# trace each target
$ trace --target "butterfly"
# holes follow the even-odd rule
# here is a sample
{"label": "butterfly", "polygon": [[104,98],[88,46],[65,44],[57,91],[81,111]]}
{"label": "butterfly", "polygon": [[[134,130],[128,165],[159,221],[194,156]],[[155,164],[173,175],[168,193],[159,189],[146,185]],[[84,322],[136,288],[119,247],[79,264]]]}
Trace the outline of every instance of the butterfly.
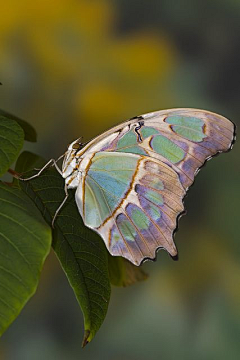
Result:
{"label": "butterfly", "polygon": [[218,153],[229,151],[232,147],[235,139],[235,125],[229,120],[224,117],[208,111],[193,109],[183,108],[158,111],[135,117],[109,130],[83,145],[80,138],[70,144],[64,156],[62,171],[58,168],[56,162],[51,159],[65,180],[65,190],[67,199],[67,189],[76,188],[75,199],[84,224],[98,233],[103,239],[111,255],[124,257],[137,266],[147,259],[155,259],[157,249],[165,249],[173,258],[177,256],[177,249],[173,239],[179,217],[184,211],[183,199],[188,189],[192,185],[195,176],[204,163]]}

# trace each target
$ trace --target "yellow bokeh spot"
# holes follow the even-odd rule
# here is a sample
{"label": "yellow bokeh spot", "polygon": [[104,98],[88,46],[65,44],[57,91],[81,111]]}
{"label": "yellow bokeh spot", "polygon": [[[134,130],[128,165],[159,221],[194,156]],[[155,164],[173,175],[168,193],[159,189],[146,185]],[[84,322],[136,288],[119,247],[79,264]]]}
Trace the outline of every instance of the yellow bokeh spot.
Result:
{"label": "yellow bokeh spot", "polygon": [[4,30],[5,33],[12,28],[18,28],[20,25],[33,26],[32,31],[34,32],[37,27],[41,28],[43,32],[47,29],[51,32],[51,27],[55,25],[56,22],[64,23],[65,22],[76,23],[81,31],[98,36],[102,33],[108,31],[112,23],[114,16],[113,7],[109,1],[105,0],[58,0],[57,2],[45,0],[35,0],[37,1],[25,0],[21,1],[15,0],[1,2],[1,16],[0,29]]}
{"label": "yellow bokeh spot", "polygon": [[79,26],[81,30],[89,36],[91,35],[97,37],[101,37],[106,34],[109,30],[113,22],[114,16],[113,6],[111,6],[111,2],[104,0],[97,0],[91,1],[87,0],[85,1],[81,0],[79,7]]}
{"label": "yellow bokeh spot", "polygon": [[173,66],[175,56],[174,51],[170,44],[165,38],[156,36],[151,33],[144,33],[140,34],[138,33],[133,36],[120,39],[116,42],[112,49],[112,58],[115,62],[115,66],[122,72],[130,73],[133,76],[143,78],[152,78],[157,76],[166,75]]}
{"label": "yellow bokeh spot", "polygon": [[75,101],[76,116],[79,118],[84,125],[84,135],[89,135],[96,131],[96,133],[101,131],[105,128],[109,126],[109,124],[115,125],[125,108],[125,105],[127,101],[127,98],[124,93],[113,87],[109,84],[105,83],[94,84],[90,85],[85,89],[78,94]]}

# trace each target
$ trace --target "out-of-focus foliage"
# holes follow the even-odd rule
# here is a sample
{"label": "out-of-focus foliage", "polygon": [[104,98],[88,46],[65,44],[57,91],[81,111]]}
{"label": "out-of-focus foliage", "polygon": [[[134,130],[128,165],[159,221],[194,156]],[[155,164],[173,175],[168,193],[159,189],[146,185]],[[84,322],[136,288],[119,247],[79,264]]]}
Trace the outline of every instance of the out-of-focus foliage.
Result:
{"label": "out-of-focus foliage", "polygon": [[1,150],[0,155],[0,176],[6,173],[10,166],[17,158],[20,151],[23,145],[24,139],[24,133],[21,127],[13,120],[7,119],[4,117],[0,116],[0,130],[1,134],[0,141],[0,146]]}
{"label": "out-of-focus foliage", "polygon": [[117,286],[123,286],[123,287],[131,285],[139,281],[147,280],[148,276],[144,271],[142,267],[138,267],[134,265],[123,257],[114,257],[109,254],[108,259],[108,264],[110,280],[111,284]]}
{"label": "out-of-focus foliage", "polygon": [[37,135],[35,129],[27,122],[14,115],[11,114],[1,109],[0,110],[0,116],[5,118],[14,120],[20,125],[24,132],[24,138],[26,141],[35,142],[36,142],[37,138]]}
{"label": "out-of-focus foliage", "polygon": [[[60,0],[56,3],[26,0],[19,2],[15,1],[2,3],[0,29],[1,107],[28,120],[37,128],[39,135],[38,152],[47,158],[62,155],[70,141],[81,136],[86,140],[130,117],[154,110],[172,107],[195,107],[208,109],[223,114],[239,125],[240,71],[239,25],[240,19],[240,6],[238,1],[216,0],[145,1],[107,0]],[[238,359],[240,350],[239,341],[240,324],[239,287],[240,266],[239,255],[240,152],[238,141],[232,152],[213,159],[200,173],[185,202],[189,214],[179,221],[181,227],[176,235],[180,261],[174,263],[165,253],[159,252],[157,263],[147,263],[142,266],[150,275],[148,280],[126,289],[115,289],[106,321],[91,347],[85,349],[83,359],[171,359]],[[51,265],[49,259],[37,296],[3,338],[0,357],[19,360],[37,358],[76,359],[79,355],[79,340],[81,333],[76,320],[79,309],[57,265]],[[36,319],[37,327],[32,325],[32,318]],[[43,349],[38,357],[39,346]]]}

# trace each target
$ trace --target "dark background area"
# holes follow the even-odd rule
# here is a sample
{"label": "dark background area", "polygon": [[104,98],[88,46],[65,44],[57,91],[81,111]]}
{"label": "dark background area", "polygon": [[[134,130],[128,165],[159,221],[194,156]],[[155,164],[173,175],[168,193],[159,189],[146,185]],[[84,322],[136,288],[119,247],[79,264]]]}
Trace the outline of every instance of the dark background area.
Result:
{"label": "dark background area", "polygon": [[[214,111],[227,117],[238,125],[240,109],[240,2],[236,0],[184,0],[176,1],[98,0],[20,1],[15,0],[1,4],[0,49],[1,108],[29,121],[38,130],[38,144],[26,144],[26,149],[36,152],[48,159],[63,154],[69,143],[80,136],[87,140],[120,122],[138,114],[174,107],[194,107]],[[82,315],[69,285],[53,252],[46,261],[37,292],[1,339],[0,358],[5,360],[80,359],[128,360],[163,359],[240,359],[240,266],[239,213],[240,191],[240,149],[237,141],[232,152],[214,158],[199,174],[185,201],[188,214],[180,220],[180,226],[175,238],[179,252],[179,262],[173,262],[166,252],[159,252],[157,262],[147,262],[142,266],[150,275],[148,280],[128,288],[114,288],[106,320],[93,342],[82,351],[83,324]]]}

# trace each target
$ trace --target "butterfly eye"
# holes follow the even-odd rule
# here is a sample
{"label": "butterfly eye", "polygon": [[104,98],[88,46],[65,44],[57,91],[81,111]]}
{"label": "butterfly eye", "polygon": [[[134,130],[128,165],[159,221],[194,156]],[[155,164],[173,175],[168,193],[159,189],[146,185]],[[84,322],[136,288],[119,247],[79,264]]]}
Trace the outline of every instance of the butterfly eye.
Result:
{"label": "butterfly eye", "polygon": [[79,143],[75,143],[72,145],[72,149],[76,150],[80,149],[81,145]]}

